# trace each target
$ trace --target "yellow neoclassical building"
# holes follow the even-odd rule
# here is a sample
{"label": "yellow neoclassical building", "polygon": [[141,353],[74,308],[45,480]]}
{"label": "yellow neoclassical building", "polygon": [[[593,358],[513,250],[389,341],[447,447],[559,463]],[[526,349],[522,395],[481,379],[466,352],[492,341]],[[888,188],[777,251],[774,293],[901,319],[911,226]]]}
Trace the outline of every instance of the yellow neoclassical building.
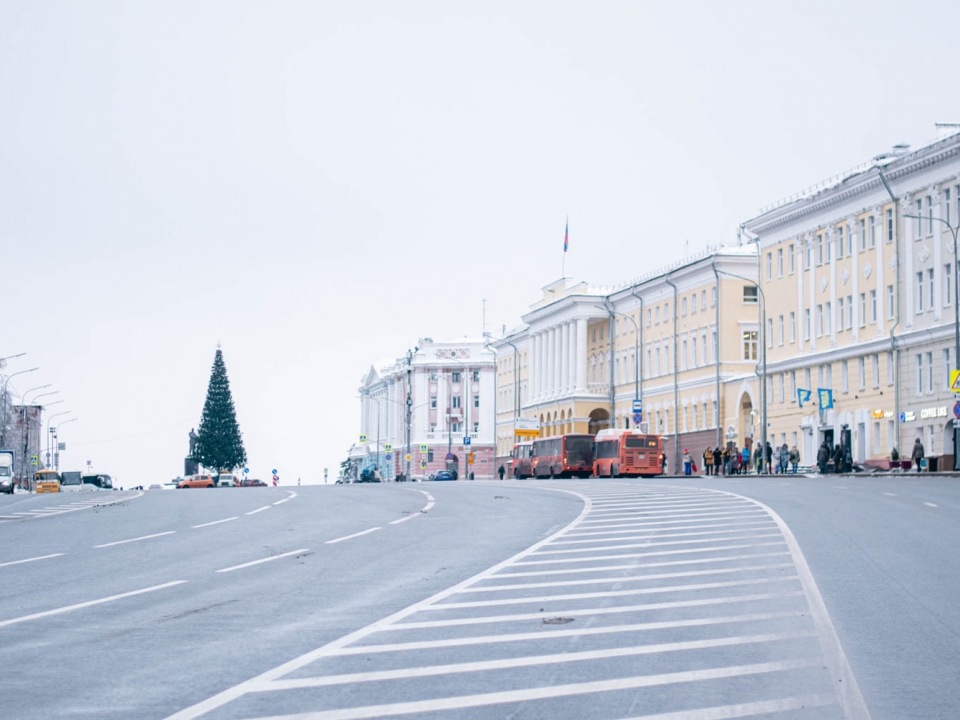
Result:
{"label": "yellow neoclassical building", "polygon": [[543,287],[541,297],[522,317],[523,325],[490,342],[497,353],[497,463],[506,462],[516,441],[517,417],[537,421],[541,437],[581,431],[593,434],[606,427],[631,427],[634,401],[640,399],[647,430],[664,435],[669,458],[687,449],[698,457],[707,446],[751,444],[758,428],[758,396],[759,324],[756,250],[751,247],[719,247],[612,288],[601,288],[563,278]]}

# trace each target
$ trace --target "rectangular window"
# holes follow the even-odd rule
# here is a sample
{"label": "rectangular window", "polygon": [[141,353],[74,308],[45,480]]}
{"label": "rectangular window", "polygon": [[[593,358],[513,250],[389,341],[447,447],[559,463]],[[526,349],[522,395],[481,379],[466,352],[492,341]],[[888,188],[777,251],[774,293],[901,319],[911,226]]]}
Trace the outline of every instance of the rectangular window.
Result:
{"label": "rectangular window", "polygon": [[880,382],[879,357],[879,354],[875,353],[872,356],[872,386],[875,388],[879,388]]}
{"label": "rectangular window", "polygon": [[787,252],[787,260],[788,274],[793,275],[795,271],[795,247],[792,243],[788,245]]}
{"label": "rectangular window", "polygon": [[795,398],[797,393],[796,382],[796,371],[790,371],[790,393],[791,403],[793,400]]}
{"label": "rectangular window", "polygon": [[778,248],[777,253],[777,269],[778,277],[783,277],[784,271],[784,265],[783,248]]}
{"label": "rectangular window", "polygon": [[479,432],[479,422],[474,422],[473,427],[473,433],[478,434]]}
{"label": "rectangular window", "polygon": [[695,368],[698,366],[698,353],[697,338],[695,333],[691,337],[691,366]]}
{"label": "rectangular window", "polygon": [[841,364],[841,393],[847,393],[849,389],[848,370],[848,360],[843,360]]}
{"label": "rectangular window", "polygon": [[472,375],[474,383],[475,382],[479,382],[480,378],[480,371],[478,370],[474,370]]}
{"label": "rectangular window", "polygon": [[944,349],[943,352],[944,374],[943,381],[945,389],[950,387],[950,373],[951,369],[950,358],[950,349]]}
{"label": "rectangular window", "polygon": [[824,262],[829,264],[832,260],[833,252],[833,242],[829,235],[825,244],[825,253]]}
{"label": "rectangular window", "polygon": [[711,332],[711,351],[712,353],[711,362],[717,362],[718,356],[718,342],[717,344],[718,337],[716,329],[712,329]]}
{"label": "rectangular window", "polygon": [[952,262],[944,266],[944,286],[945,292],[944,301],[944,305],[947,306],[951,305],[952,301],[952,288],[953,284],[952,280],[953,272]]}
{"label": "rectangular window", "polygon": [[461,380],[461,373],[458,371],[453,371],[451,375],[451,379],[452,383],[459,383]]}
{"label": "rectangular window", "polygon": [[711,288],[711,307],[716,307],[717,303],[718,295],[718,291],[716,287]]}
{"label": "rectangular window", "polygon": [[660,308],[658,305],[655,309],[655,324],[659,324],[660,322]]}
{"label": "rectangular window", "polygon": [[866,218],[859,219],[859,248],[861,252],[866,250]]}
{"label": "rectangular window", "polygon": [[828,363],[824,366],[825,368],[825,383],[824,387],[832,387],[832,363]]}
{"label": "rectangular window", "polygon": [[460,423],[458,422],[452,422],[450,428],[450,432],[453,433],[459,433],[460,431]]}
{"label": "rectangular window", "polygon": [[696,314],[698,308],[697,297],[695,293],[691,297],[691,314]]}
{"label": "rectangular window", "polygon": [[688,344],[686,339],[684,338],[681,343],[681,365],[680,369],[684,370],[686,369],[688,354]]}
{"label": "rectangular window", "polygon": [[757,357],[758,335],[758,331],[743,331],[742,336],[742,359],[755,361]]}
{"label": "rectangular window", "polygon": [[950,188],[945,188],[944,191],[945,219],[948,225],[952,224],[951,213],[951,192]]}
{"label": "rectangular window", "polygon": [[785,374],[780,372],[779,377],[779,402],[784,404],[785,398]]}
{"label": "rectangular window", "polygon": [[745,285],[743,288],[743,302],[746,304],[758,304],[758,287],[751,285]]}
{"label": "rectangular window", "polygon": [[923,271],[916,273],[916,313],[918,314],[923,311],[924,295],[924,274]]}
{"label": "rectangular window", "polygon": [[824,260],[823,249],[823,237],[821,233],[816,236],[816,265],[821,266]]}
{"label": "rectangular window", "polygon": [[928,195],[926,198],[927,214],[928,219],[927,230],[927,235],[933,235],[933,226],[934,222],[933,217],[933,206],[932,197]]}
{"label": "rectangular window", "polygon": [[452,399],[452,408],[457,409],[461,408],[461,397],[459,396],[453,396]]}
{"label": "rectangular window", "polygon": [[858,359],[858,390],[864,390],[866,386],[865,369],[865,358],[861,356]]}
{"label": "rectangular window", "polygon": [[785,341],[785,327],[784,316],[780,315],[778,319],[778,343],[781,347]]}
{"label": "rectangular window", "polygon": [[480,406],[480,396],[478,395],[474,395],[473,398],[473,407],[475,408],[479,408]]}
{"label": "rectangular window", "polygon": [[914,224],[914,240],[920,240],[922,233],[922,218],[923,212],[922,203],[922,199],[915,200],[915,210],[913,214],[915,217],[913,218]]}
{"label": "rectangular window", "polygon": [[841,333],[844,329],[844,321],[845,317],[844,313],[845,307],[845,302],[843,297],[838,298],[838,316],[837,331]]}
{"label": "rectangular window", "polygon": [[893,320],[895,315],[896,301],[894,289],[894,285],[887,285],[887,299],[888,319]]}
{"label": "rectangular window", "polygon": [[871,249],[875,247],[876,243],[876,227],[875,218],[872,214],[868,219],[869,235],[869,246]]}
{"label": "rectangular window", "polygon": [[934,305],[934,286],[935,272],[932,268],[927,270],[928,281],[929,289],[929,298],[928,309],[933,311]]}
{"label": "rectangular window", "polygon": [[859,323],[860,327],[865,327],[867,318],[866,307],[866,293],[860,293],[859,298]]}
{"label": "rectangular window", "polygon": [[807,243],[805,250],[805,270],[809,271],[811,269],[812,263],[813,250],[812,243]]}
{"label": "rectangular window", "polygon": [[805,316],[805,323],[804,327],[805,335],[805,340],[809,341],[811,338],[811,312],[810,308],[805,308],[804,312]]}
{"label": "rectangular window", "polygon": [[768,252],[766,256],[767,281],[772,280],[772,253]]}
{"label": "rectangular window", "polygon": [[686,316],[687,312],[687,299],[688,298],[684,297],[681,302],[681,314],[682,316]]}
{"label": "rectangular window", "polygon": [[916,364],[916,384],[917,382],[916,395],[918,396],[922,395],[924,383],[923,380],[923,356],[922,353],[915,356]]}
{"label": "rectangular window", "polygon": [[652,312],[648,307],[647,312],[647,319],[646,323],[648,327],[651,325],[652,319]]}
{"label": "rectangular window", "polygon": [[854,246],[853,237],[854,227],[850,227],[852,228],[848,228],[847,237],[847,255],[853,255],[854,250]]}
{"label": "rectangular window", "polygon": [[886,352],[887,376],[887,381],[888,385],[892,386],[895,381],[895,377],[894,352]]}
{"label": "rectangular window", "polygon": [[795,312],[791,311],[789,315],[789,342],[794,343],[796,340],[796,317]]}
{"label": "rectangular window", "polygon": [[812,389],[811,372],[810,368],[806,368],[804,372],[805,389]]}
{"label": "rectangular window", "polygon": [[[844,226],[837,227],[836,241],[837,245],[837,258],[841,260],[844,256]],[[828,246],[828,254],[827,261],[830,262],[829,251],[829,244]]]}
{"label": "rectangular window", "polygon": [[822,337],[823,335],[824,322],[823,305],[818,303],[816,310],[816,331],[817,337]]}
{"label": "rectangular window", "polygon": [[437,408],[437,397],[435,396],[431,396],[430,401],[430,406],[433,410]]}
{"label": "rectangular window", "polygon": [[766,336],[766,344],[768,348],[773,347],[773,319],[768,317],[767,321]]}
{"label": "rectangular window", "polygon": [[926,352],[927,366],[927,393],[933,393],[935,385],[933,363],[933,352]]}
{"label": "rectangular window", "polygon": [[886,222],[886,243],[892,243],[894,239],[894,224],[893,209],[887,209],[885,214]]}
{"label": "rectangular window", "polygon": [[828,301],[825,305],[825,334],[829,335],[833,333],[833,309],[832,302]]}
{"label": "rectangular window", "polygon": [[877,320],[877,300],[876,289],[870,290],[869,295],[870,304],[869,305],[869,316],[871,324],[876,324]]}

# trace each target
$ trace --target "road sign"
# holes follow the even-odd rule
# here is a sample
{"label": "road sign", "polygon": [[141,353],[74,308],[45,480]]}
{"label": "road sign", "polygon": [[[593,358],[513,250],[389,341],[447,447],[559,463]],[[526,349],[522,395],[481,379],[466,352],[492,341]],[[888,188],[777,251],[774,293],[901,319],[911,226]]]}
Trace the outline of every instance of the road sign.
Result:
{"label": "road sign", "polygon": [[392,444],[385,443],[384,446],[384,451],[387,453],[391,453],[393,448],[392,449]]}
{"label": "road sign", "polygon": [[462,441],[463,445],[468,446],[471,444],[471,439],[468,435],[464,435]]}
{"label": "road sign", "polygon": [[950,391],[956,393],[960,393],[960,370],[950,370]]}
{"label": "road sign", "polygon": [[632,402],[632,411],[634,414],[638,414],[642,413],[642,400],[638,399],[634,399]]}
{"label": "road sign", "polygon": [[361,434],[359,437],[359,442],[362,443],[366,443],[369,437],[365,434]]}
{"label": "road sign", "polygon": [[451,461],[454,459],[454,455],[451,453],[447,453],[445,457],[445,458],[447,461]]}
{"label": "road sign", "polygon": [[960,402],[956,402],[953,408],[953,413],[955,417],[955,418],[960,419]]}
{"label": "road sign", "polygon": [[422,469],[426,469],[427,465],[427,461],[424,459],[423,458],[420,462],[420,468]]}
{"label": "road sign", "polygon": [[278,475],[274,474],[272,479],[273,481],[273,485],[276,486],[278,485],[279,479]]}
{"label": "road sign", "polygon": [[639,425],[642,421],[642,414],[640,413],[636,413],[636,411],[633,415],[633,419],[634,425]]}
{"label": "road sign", "polygon": [[426,444],[421,444],[420,447],[420,452],[423,453],[427,453],[428,451],[428,445]]}
{"label": "road sign", "polygon": [[249,468],[244,468],[242,472],[244,473],[242,474],[249,474]]}
{"label": "road sign", "polygon": [[475,460],[475,453],[471,452],[467,454],[467,459],[468,465],[470,465],[474,464]]}
{"label": "road sign", "polygon": [[30,457],[30,464],[33,465],[38,465],[39,463],[38,456],[35,455]]}
{"label": "road sign", "polygon": [[392,461],[393,457],[393,454],[389,452],[385,454],[385,460],[389,462]]}
{"label": "road sign", "polygon": [[58,444],[58,451],[65,451],[66,449],[66,443],[61,443],[63,442],[59,443]]}
{"label": "road sign", "polygon": [[271,472],[272,475],[277,475],[278,473],[277,469],[273,468]]}
{"label": "road sign", "polygon": [[514,435],[522,437],[539,437],[540,433],[540,421],[536,418],[519,417],[515,419],[515,428]]}
{"label": "road sign", "polygon": [[409,462],[412,460],[412,455],[408,453],[408,454],[405,455],[405,459],[408,463]]}

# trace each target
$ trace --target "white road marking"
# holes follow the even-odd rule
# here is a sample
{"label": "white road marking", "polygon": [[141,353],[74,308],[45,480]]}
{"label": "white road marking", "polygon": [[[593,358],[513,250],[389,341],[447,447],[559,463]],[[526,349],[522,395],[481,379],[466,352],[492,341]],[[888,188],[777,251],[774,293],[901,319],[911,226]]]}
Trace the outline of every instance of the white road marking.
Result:
{"label": "white road marking", "polygon": [[418,514],[411,514],[406,516],[390,522],[387,524],[394,525],[401,523],[418,516]]}
{"label": "white road marking", "polygon": [[[763,593],[703,599],[597,608],[583,608],[564,610],[551,610],[551,616],[584,616],[603,615],[706,606],[741,603],[803,596],[802,590],[781,593]],[[542,611],[499,615],[489,615],[441,620],[393,623],[380,629],[386,631],[426,628],[432,628],[543,619],[544,615]]]}
{"label": "white road marking", "polygon": [[310,552],[309,548],[297,550],[268,557],[215,571],[218,573],[225,573],[253,566],[264,563],[299,554]]}
{"label": "white road marking", "polygon": [[706,518],[717,519],[721,517],[738,516],[759,516],[763,514],[757,509],[745,508],[738,509],[713,511],[715,512],[676,514],[664,514],[660,515],[646,514],[639,516],[635,514],[626,515],[618,518],[613,516],[596,520],[584,521],[583,525],[591,527],[611,522],[640,519],[647,520],[653,520],[657,522],[644,522],[648,525],[658,525],[673,524],[690,521],[696,518]]}
{"label": "white road marking", "polygon": [[768,620],[803,617],[805,613],[798,610],[716,617],[700,618],[596,627],[584,627],[556,630],[493,635],[487,634],[467,637],[432,640],[364,645],[342,648],[332,653],[336,657],[415,650],[482,645],[533,640],[548,640],[562,638],[593,636],[677,628],[699,627],[737,623],[750,623]]}
{"label": "white road marking", "polygon": [[325,544],[335,544],[347,540],[362,536],[382,529],[382,527],[374,527],[363,531],[329,541],[325,541]]}
{"label": "white road marking", "polygon": [[99,599],[76,604],[56,609],[10,619],[0,622],[1,627],[68,612],[114,601],[155,591],[186,583],[184,579],[133,591],[119,594]]}
{"label": "white road marking", "polygon": [[215,525],[228,522],[239,519],[239,516],[235,516],[228,518],[219,520],[197,525],[193,526],[192,525],[192,529],[196,529]]}
{"label": "white road marking", "polygon": [[[725,532],[736,532],[738,528],[760,525],[774,526],[772,521],[767,519],[752,521],[727,523],[699,526],[707,528],[725,527],[736,529],[730,530],[709,532],[701,531],[667,534],[662,534],[657,531],[651,530],[645,531],[637,529],[611,530],[577,533],[568,533],[564,537],[574,538],[595,536],[616,535],[639,532],[657,532],[657,537],[677,537],[714,534]],[[551,544],[567,544],[579,541],[573,540],[558,540]]]}
{"label": "white road marking", "polygon": [[789,555],[788,551],[760,553],[719,557],[666,562],[642,563],[593,567],[583,568],[567,568],[554,570],[532,571],[527,571],[516,573],[502,572],[490,577],[497,578],[547,576],[565,574],[578,574],[623,569],[637,569],[662,567],[696,565],[743,560],[755,560],[763,558],[774,557]]}
{"label": "white road marking", "polygon": [[670,684],[746,676],[814,667],[822,662],[817,658],[803,658],[783,661],[670,673],[637,677],[547,686],[407,702],[304,713],[294,715],[263,717],[258,720],[358,720],[398,715],[444,711],[493,705],[605,692],[619,691]]}
{"label": "white road marking", "polygon": [[927,502],[924,503],[924,504],[930,507],[934,507],[934,508],[938,507],[938,505],[933,503]]}
{"label": "white road marking", "polygon": [[575,593],[532,597],[510,598],[492,600],[449,603],[436,603],[431,606],[431,610],[458,609],[520,604],[539,604],[563,600],[593,599],[600,598],[619,597],[672,592],[689,592],[702,590],[788,582],[799,579],[794,575],[778,578],[765,578],[759,579],[662,587],[586,593]]}
{"label": "white road marking", "polygon": [[139,537],[125,540],[112,542],[94,546],[94,548],[102,548],[125,544],[158,537],[174,534],[177,531],[165,531],[167,532],[158,533]]}
{"label": "white road marking", "polygon": [[817,637],[813,631],[796,631],[792,632],[773,633],[643,645],[576,652],[559,653],[493,660],[468,662],[380,671],[353,673],[320,677],[312,677],[273,681],[263,690],[270,691],[321,687],[361,682],[371,682],[493,670],[497,670],[622,657],[688,650],[694,650]]}
{"label": "white road marking", "polygon": [[731,705],[718,706],[681,711],[661,713],[654,715],[634,716],[623,720],[725,720],[777,713],[793,710],[799,710],[815,707],[822,707],[837,704],[834,696],[823,694],[784,698]]}
{"label": "white road marking", "polygon": [[251,515],[270,509],[271,505],[267,505],[246,513],[244,514],[250,516]]}
{"label": "white road marking", "polygon": [[26,563],[57,557],[63,556],[65,553],[56,553],[52,554],[20,560],[4,562],[5,563],[0,563],[0,567],[8,566]]}
{"label": "white road marking", "polygon": [[[725,542],[743,540],[761,539],[780,536],[779,532],[771,533],[752,534],[732,537],[699,539],[683,540],[672,540],[664,542],[645,542],[615,545],[557,550],[543,551],[536,553],[537,558],[545,555],[572,554],[590,552],[648,547],[653,547]],[[618,538],[605,540],[609,542],[622,540]],[[642,538],[647,541],[652,538]]]}
{"label": "white road marking", "polygon": [[288,497],[281,500],[272,503],[274,506],[282,504],[292,499],[292,497]]}
{"label": "white road marking", "polygon": [[887,492],[882,493],[887,496],[896,497],[897,495],[893,493]]}
{"label": "white road marking", "polygon": [[773,542],[740,544],[720,546],[709,548],[704,548],[662,551],[647,553],[625,553],[612,555],[546,560],[527,561],[514,563],[515,566],[523,566],[580,562],[597,560],[620,559],[630,557],[645,557],[700,553],[734,549],[760,547],[783,544],[782,540]]}

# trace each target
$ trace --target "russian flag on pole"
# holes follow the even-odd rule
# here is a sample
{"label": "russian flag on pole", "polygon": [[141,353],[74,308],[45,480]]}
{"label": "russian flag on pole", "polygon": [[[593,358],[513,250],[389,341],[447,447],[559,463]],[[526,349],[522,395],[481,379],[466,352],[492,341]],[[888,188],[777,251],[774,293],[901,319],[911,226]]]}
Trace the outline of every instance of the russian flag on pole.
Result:
{"label": "russian flag on pole", "polygon": [[563,249],[565,253],[568,251],[569,241],[569,223],[568,218],[566,222],[565,232],[564,245]]}

